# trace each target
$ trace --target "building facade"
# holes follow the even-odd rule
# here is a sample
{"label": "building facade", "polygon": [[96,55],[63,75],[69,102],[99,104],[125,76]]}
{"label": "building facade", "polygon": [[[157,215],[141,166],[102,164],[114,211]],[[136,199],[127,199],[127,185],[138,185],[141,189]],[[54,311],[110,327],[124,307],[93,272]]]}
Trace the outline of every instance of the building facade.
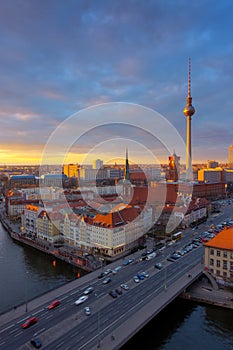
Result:
{"label": "building facade", "polygon": [[63,170],[64,174],[68,177],[74,177],[78,178],[79,174],[79,165],[77,164],[68,164],[63,166]]}
{"label": "building facade", "polygon": [[230,283],[233,287],[233,226],[224,229],[212,239],[208,242],[204,244],[205,250],[205,266],[207,270],[211,273],[220,284],[226,284]]}

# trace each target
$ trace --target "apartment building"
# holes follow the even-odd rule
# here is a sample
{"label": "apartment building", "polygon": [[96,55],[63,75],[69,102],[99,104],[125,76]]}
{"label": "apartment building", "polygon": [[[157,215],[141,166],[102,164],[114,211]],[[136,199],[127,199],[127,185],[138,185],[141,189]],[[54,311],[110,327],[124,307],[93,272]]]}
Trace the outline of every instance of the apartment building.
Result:
{"label": "apartment building", "polygon": [[223,284],[227,282],[233,283],[233,226],[228,228],[224,228],[221,232],[208,242],[204,244],[205,250],[205,266],[212,275],[216,278],[217,282]]}

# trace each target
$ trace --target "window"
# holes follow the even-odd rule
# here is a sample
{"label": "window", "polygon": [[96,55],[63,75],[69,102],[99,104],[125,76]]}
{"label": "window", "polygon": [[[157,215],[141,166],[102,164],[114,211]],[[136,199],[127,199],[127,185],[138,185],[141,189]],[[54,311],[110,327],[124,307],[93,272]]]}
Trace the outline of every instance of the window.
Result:
{"label": "window", "polygon": [[223,253],[223,257],[226,258],[227,258],[227,251],[224,251]]}
{"label": "window", "polygon": [[216,266],[219,267],[220,267],[220,260],[217,260],[216,262]]}
{"label": "window", "polygon": [[223,269],[226,270],[227,268],[227,261],[225,260],[223,260]]}
{"label": "window", "polygon": [[223,274],[224,277],[227,277],[227,272],[224,271]]}
{"label": "window", "polygon": [[210,259],[210,265],[213,266],[214,262],[214,260],[212,259]]}
{"label": "window", "polygon": [[217,256],[220,257],[221,255],[221,253],[218,249],[217,251]]}
{"label": "window", "polygon": [[217,275],[220,275],[220,271],[218,269],[216,272]]}
{"label": "window", "polygon": [[214,255],[214,249],[210,249],[210,255]]}

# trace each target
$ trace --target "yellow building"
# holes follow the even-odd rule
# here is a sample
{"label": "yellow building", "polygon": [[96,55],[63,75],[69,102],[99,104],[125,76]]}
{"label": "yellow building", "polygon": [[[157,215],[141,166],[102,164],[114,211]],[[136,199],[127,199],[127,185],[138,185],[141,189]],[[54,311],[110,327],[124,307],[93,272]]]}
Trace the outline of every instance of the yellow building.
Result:
{"label": "yellow building", "polygon": [[211,274],[215,277],[218,282],[222,283],[229,282],[233,283],[233,226],[224,229],[212,239],[208,242],[204,244],[205,250],[205,266]]}
{"label": "yellow building", "polygon": [[77,164],[68,164],[63,166],[63,170],[64,174],[68,177],[74,177],[78,178],[79,172],[79,165]]}

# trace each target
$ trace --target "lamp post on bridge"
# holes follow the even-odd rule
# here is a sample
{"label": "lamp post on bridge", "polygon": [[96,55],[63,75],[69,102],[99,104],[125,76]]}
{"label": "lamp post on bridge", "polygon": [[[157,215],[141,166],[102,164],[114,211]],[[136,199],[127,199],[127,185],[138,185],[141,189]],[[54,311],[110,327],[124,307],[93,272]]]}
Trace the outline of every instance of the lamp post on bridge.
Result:
{"label": "lamp post on bridge", "polygon": [[97,293],[94,294],[97,299],[97,305],[98,309],[97,316],[97,336],[98,334],[97,339],[97,348],[100,348],[101,346],[100,331],[100,308],[99,295],[97,290]]}
{"label": "lamp post on bridge", "polygon": [[25,273],[25,311],[27,314],[28,310],[28,293],[27,286],[28,288],[27,281],[28,276],[27,278],[27,276],[29,272],[27,270]]}

